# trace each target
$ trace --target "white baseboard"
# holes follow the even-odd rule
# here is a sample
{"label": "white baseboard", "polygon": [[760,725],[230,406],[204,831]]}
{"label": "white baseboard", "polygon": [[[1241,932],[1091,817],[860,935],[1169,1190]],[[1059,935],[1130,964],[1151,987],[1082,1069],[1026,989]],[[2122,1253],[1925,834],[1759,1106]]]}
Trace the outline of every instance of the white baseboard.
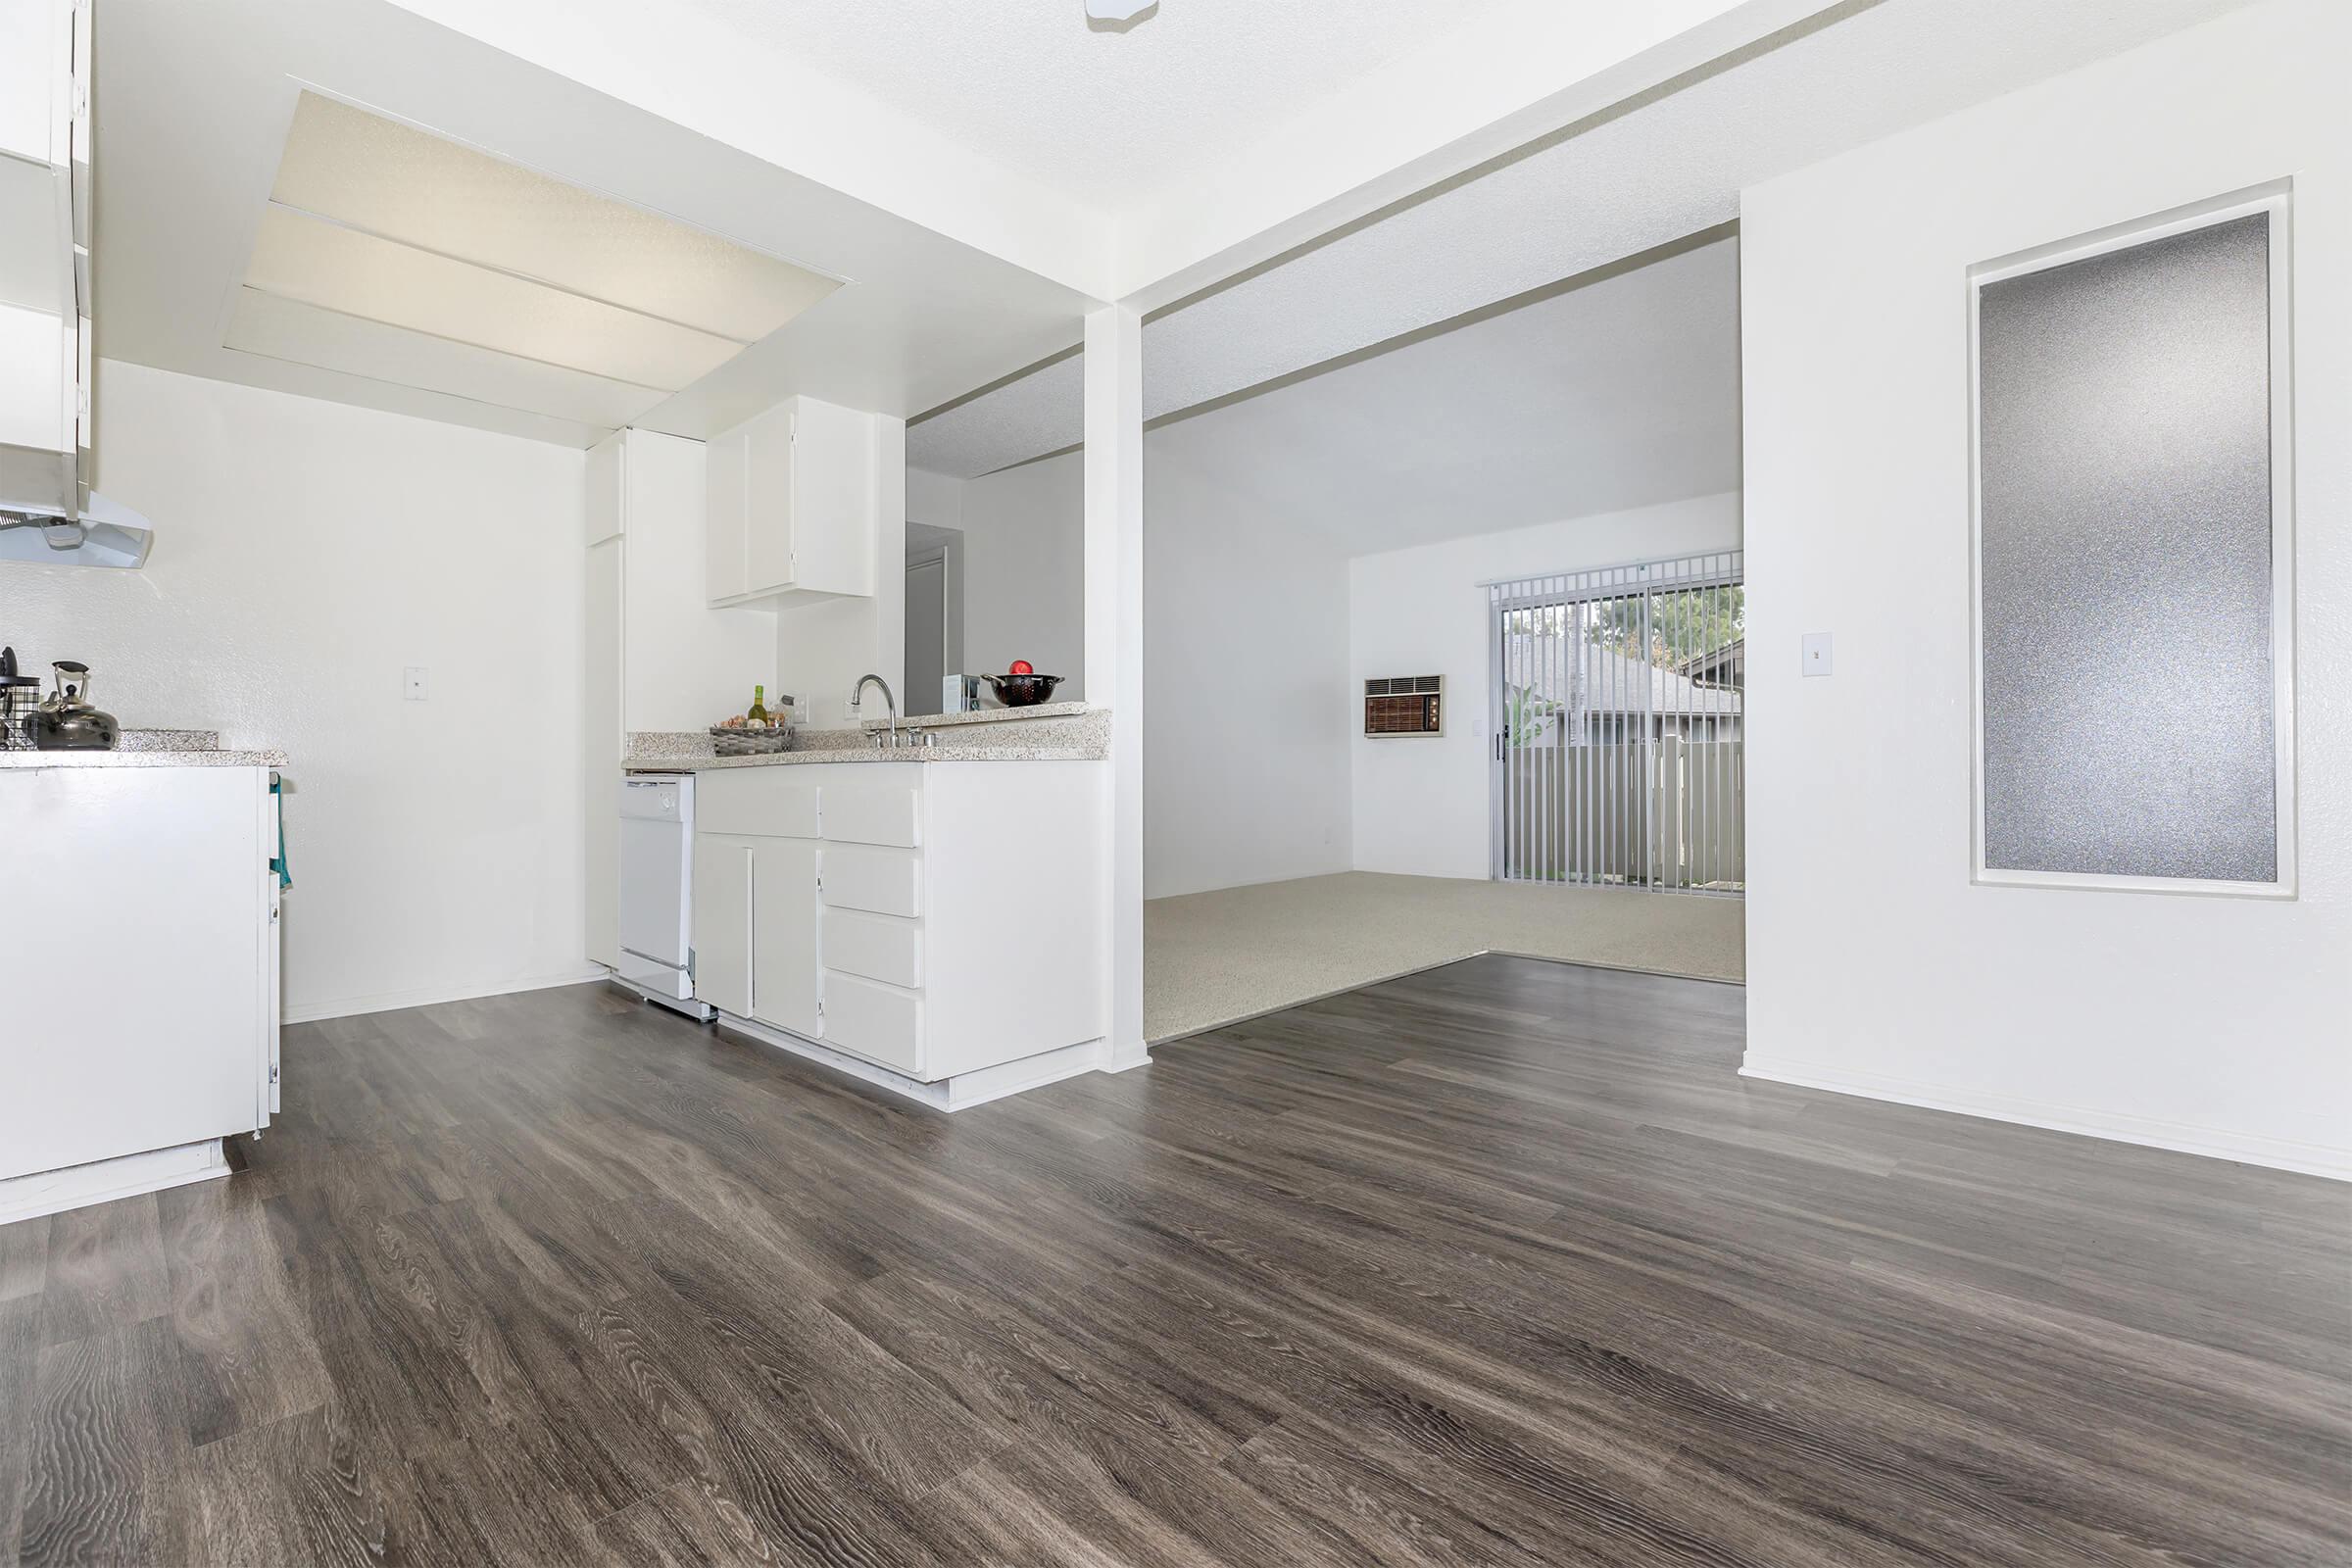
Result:
{"label": "white baseboard", "polygon": [[824,1045],[721,1011],[715,1022],[719,1029],[808,1059],[940,1111],[955,1112],[1101,1068],[1103,1042],[1092,1040],[1042,1052],[1033,1055],[927,1083]]}
{"label": "white baseboard", "polygon": [[612,972],[602,964],[585,963],[557,973],[467,986],[424,988],[289,1004],[282,1011],[281,1022],[288,1025],[559,987],[608,979]]}
{"label": "white baseboard", "polygon": [[0,1180],[0,1225],[230,1175],[220,1139],[210,1140],[130,1154],[52,1171],[32,1173]]}
{"label": "white baseboard", "polygon": [[1740,1069],[1742,1076],[1875,1100],[2212,1157],[2352,1182],[2352,1150],[2059,1104],[2026,1098],[1936,1085],[1790,1060],[1761,1057],[1750,1053]]}

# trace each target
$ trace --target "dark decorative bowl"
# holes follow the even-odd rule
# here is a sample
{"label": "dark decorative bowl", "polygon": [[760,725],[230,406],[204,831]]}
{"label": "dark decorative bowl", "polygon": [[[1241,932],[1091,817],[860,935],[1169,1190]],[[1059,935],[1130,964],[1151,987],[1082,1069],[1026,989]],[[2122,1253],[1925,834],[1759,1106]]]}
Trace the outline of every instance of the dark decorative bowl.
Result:
{"label": "dark decorative bowl", "polygon": [[1006,707],[1021,707],[1037,705],[1049,700],[1054,688],[1062,681],[1063,677],[1038,674],[988,674],[983,677],[990,682],[1002,704]]}

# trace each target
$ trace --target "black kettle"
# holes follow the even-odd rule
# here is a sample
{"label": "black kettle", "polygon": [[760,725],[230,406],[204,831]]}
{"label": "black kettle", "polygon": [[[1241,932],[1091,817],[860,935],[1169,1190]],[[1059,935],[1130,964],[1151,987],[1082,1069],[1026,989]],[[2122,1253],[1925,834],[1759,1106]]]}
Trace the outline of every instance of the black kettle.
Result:
{"label": "black kettle", "polygon": [[88,670],[86,664],[72,661],[54,662],[55,690],[33,712],[30,722],[34,748],[41,751],[113,750],[119,740],[119,724],[114,715],[95,709],[87,700]]}

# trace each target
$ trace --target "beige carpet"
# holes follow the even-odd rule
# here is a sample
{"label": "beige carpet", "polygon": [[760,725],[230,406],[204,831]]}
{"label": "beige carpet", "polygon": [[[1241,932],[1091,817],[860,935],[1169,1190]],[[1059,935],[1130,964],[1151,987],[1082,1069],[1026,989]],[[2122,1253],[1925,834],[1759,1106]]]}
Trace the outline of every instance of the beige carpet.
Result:
{"label": "beige carpet", "polygon": [[1145,915],[1145,1027],[1148,1041],[1162,1041],[1488,951],[1700,978],[1739,981],[1743,978],[1743,903],[1729,899],[1352,872],[1150,901]]}

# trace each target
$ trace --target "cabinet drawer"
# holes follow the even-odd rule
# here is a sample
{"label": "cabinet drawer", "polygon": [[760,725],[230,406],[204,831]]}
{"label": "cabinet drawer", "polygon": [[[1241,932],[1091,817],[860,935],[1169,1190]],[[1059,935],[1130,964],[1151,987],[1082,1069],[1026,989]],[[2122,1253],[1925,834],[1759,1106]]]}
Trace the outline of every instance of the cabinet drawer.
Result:
{"label": "cabinet drawer", "polygon": [[832,785],[823,789],[822,813],[824,836],[833,841],[908,848],[918,847],[921,808],[920,791],[912,786]]}
{"label": "cabinet drawer", "polygon": [[705,771],[697,776],[696,826],[698,833],[813,839],[820,836],[820,790],[814,783],[791,776],[799,769],[785,768]]}
{"label": "cabinet drawer", "polygon": [[830,969],[906,988],[921,987],[923,926],[912,920],[841,908],[828,912],[822,927],[821,943],[824,965]]}
{"label": "cabinet drawer", "polygon": [[909,917],[921,914],[922,858],[912,852],[852,844],[834,844],[824,851],[822,900],[827,906]]}
{"label": "cabinet drawer", "polygon": [[831,971],[825,977],[824,1005],[824,1043],[909,1074],[919,1073],[923,1004],[919,995]]}

